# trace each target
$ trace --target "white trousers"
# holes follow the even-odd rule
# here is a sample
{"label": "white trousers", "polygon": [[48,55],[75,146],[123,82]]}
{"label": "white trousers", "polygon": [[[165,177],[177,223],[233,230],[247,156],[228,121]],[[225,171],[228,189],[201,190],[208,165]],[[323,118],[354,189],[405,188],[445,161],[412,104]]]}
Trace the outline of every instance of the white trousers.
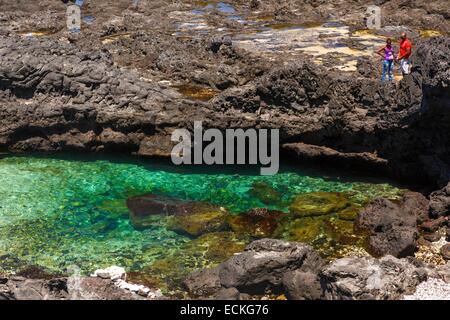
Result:
{"label": "white trousers", "polygon": [[409,59],[401,59],[400,63],[402,72],[405,75],[410,74],[411,70],[411,61],[410,63]]}

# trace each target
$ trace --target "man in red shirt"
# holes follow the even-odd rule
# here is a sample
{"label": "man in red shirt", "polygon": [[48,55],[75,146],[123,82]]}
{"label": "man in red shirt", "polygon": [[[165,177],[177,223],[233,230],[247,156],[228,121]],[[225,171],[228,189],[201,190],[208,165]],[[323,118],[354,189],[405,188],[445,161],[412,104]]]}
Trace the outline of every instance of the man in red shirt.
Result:
{"label": "man in red shirt", "polygon": [[403,75],[408,74],[411,72],[411,64],[409,58],[411,54],[411,43],[407,36],[405,32],[404,31],[401,35],[400,47],[399,54],[397,60],[400,60],[401,67]]}

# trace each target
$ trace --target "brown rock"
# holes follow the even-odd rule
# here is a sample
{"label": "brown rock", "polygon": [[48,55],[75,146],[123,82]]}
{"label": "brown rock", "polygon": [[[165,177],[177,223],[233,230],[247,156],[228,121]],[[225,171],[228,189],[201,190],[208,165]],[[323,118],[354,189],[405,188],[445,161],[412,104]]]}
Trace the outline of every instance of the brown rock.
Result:
{"label": "brown rock", "polygon": [[245,213],[235,216],[230,216],[228,222],[234,232],[249,235],[255,237],[271,237],[277,228],[281,219],[287,215],[282,212],[278,211],[274,211],[263,208],[258,208],[256,209],[252,209]]}
{"label": "brown rock", "polygon": [[436,219],[430,220],[425,221],[421,226],[422,230],[426,232],[431,233],[438,231],[440,227],[446,224],[448,218],[441,216]]}
{"label": "brown rock", "polygon": [[444,258],[444,259],[449,260],[450,260],[450,244],[447,244],[443,246],[440,250],[441,254]]}
{"label": "brown rock", "polygon": [[408,193],[403,198],[398,201],[393,201],[385,199],[376,199],[369,204],[366,208],[359,213],[355,224],[356,228],[369,231],[368,251],[376,256],[391,255],[398,257],[404,257],[413,255],[417,246],[416,240],[418,239],[417,225],[418,216],[422,214],[424,207],[420,208],[416,207],[418,200],[423,196],[415,193]]}
{"label": "brown rock", "polygon": [[441,236],[440,237],[439,233],[435,232],[433,233],[424,233],[423,236],[424,239],[430,242],[435,242],[440,240]]}

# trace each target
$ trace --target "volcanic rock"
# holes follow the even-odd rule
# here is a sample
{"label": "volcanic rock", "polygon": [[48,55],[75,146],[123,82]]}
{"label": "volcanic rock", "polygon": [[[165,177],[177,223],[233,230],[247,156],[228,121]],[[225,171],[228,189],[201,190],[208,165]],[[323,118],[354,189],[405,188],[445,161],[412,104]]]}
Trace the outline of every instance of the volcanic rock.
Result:
{"label": "volcanic rock", "polygon": [[156,222],[161,221],[159,216],[163,215],[170,216],[167,222],[169,230],[170,229],[187,233],[191,235],[197,236],[203,233],[221,230],[225,227],[226,209],[203,202],[187,201],[159,195],[150,194],[148,195],[132,197],[127,200],[127,205],[130,210],[130,218],[134,226],[141,229],[149,227]]}
{"label": "volcanic rock", "polygon": [[289,208],[290,212],[294,215],[300,217],[316,216],[325,215],[338,211],[348,206],[349,204],[347,196],[343,194],[335,192],[314,192],[310,193],[306,193],[297,195],[292,203]]}
{"label": "volcanic rock", "polygon": [[295,270],[284,274],[282,282],[288,299],[295,300],[319,300],[324,298],[324,293],[320,281],[320,279],[316,273],[306,272]]}
{"label": "volcanic rock", "polygon": [[263,239],[255,241],[248,245],[243,253],[233,256],[219,266],[219,273],[220,283],[225,287],[234,287],[243,292],[252,291],[263,292],[268,285],[277,286],[281,285],[284,273],[292,270],[311,271],[318,270],[323,264],[322,260],[314,250],[310,246],[300,243],[269,239]]}
{"label": "volcanic rock", "polygon": [[430,214],[434,217],[442,216],[446,216],[450,215],[450,182],[449,182],[446,187],[445,187],[440,190],[433,192],[430,196]]}
{"label": "volcanic rock", "polygon": [[287,215],[282,212],[278,211],[273,211],[263,208],[255,208],[257,209],[252,209],[247,212],[237,215],[229,217],[228,222],[232,230],[237,233],[259,238],[266,238],[272,236],[279,225],[281,220]]}
{"label": "volcanic rock", "polygon": [[400,259],[390,256],[386,256],[378,260],[370,257],[349,257],[336,260],[322,270],[320,274],[321,281],[324,285],[326,299],[335,300],[346,300],[397,299],[406,294],[410,294],[414,292],[416,286],[421,282],[427,279],[428,272],[425,268],[415,266],[414,264],[405,259]]}
{"label": "volcanic rock", "polygon": [[[356,227],[370,232],[369,238],[368,249],[374,256],[392,255],[399,257],[405,257],[414,254],[417,245],[416,241],[418,237],[417,222],[422,214],[428,212],[428,208],[427,203],[422,195],[415,193],[406,193],[400,201],[393,201],[385,199],[375,199],[359,213],[356,222]],[[416,206],[419,202],[423,206]]]}

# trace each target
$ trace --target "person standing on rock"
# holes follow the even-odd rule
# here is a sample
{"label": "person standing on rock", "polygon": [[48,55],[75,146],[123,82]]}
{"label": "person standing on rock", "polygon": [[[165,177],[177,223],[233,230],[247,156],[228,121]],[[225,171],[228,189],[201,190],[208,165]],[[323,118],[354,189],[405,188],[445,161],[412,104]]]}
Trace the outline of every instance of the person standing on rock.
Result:
{"label": "person standing on rock", "polygon": [[381,81],[385,81],[386,77],[386,74],[388,74],[388,80],[391,81],[393,80],[394,55],[394,48],[393,48],[391,39],[387,39],[386,44],[384,47],[380,48],[377,52],[377,54],[384,58],[382,77]]}
{"label": "person standing on rock", "polygon": [[411,63],[409,59],[409,58],[411,54],[411,43],[407,36],[405,32],[404,31],[401,35],[400,46],[399,54],[397,58],[400,62],[402,73],[404,75],[408,75],[411,71]]}

